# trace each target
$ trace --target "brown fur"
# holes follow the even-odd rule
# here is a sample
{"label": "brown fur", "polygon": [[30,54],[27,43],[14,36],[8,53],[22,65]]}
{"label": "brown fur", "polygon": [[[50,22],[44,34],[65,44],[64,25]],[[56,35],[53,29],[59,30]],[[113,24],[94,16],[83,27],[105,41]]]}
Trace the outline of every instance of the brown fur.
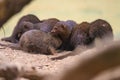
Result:
{"label": "brown fur", "polygon": [[113,39],[113,31],[111,26],[107,21],[100,19],[98,19],[94,21],[90,24],[90,28],[89,33],[90,37],[92,40],[93,41],[97,38],[101,39],[105,39],[107,36],[107,42],[114,40]]}
{"label": "brown fur", "polygon": [[[18,27],[16,28],[15,29],[13,33],[13,34],[16,33],[16,35],[19,39],[21,37],[23,33],[29,30],[36,29],[46,32],[50,32],[53,27],[59,20],[55,18],[49,18],[51,19],[47,19],[37,23],[33,23],[29,21],[22,21]],[[12,37],[13,39],[16,37]],[[17,43],[19,40],[18,38],[18,40]],[[13,41],[13,43],[14,43],[14,42]]]}
{"label": "brown fur", "polygon": [[61,44],[61,40],[57,37],[54,36],[54,38],[51,34],[43,32],[39,30],[33,30],[26,32],[20,39],[20,43],[19,41],[20,46],[22,49],[23,50],[30,52],[40,53],[47,54],[53,54],[56,53],[51,51],[54,50],[58,48]]}
{"label": "brown fur", "polygon": [[72,50],[74,49],[79,45],[88,45],[90,43],[89,34],[89,25],[91,25],[87,22],[81,22],[83,23],[79,24],[76,26],[75,27],[72,32],[71,35],[69,45],[70,43],[70,48],[68,49]]}
{"label": "brown fur", "polygon": [[[113,34],[112,29],[109,23],[103,20],[99,19],[91,23],[83,22],[75,27],[73,30],[70,39],[71,37],[70,42],[70,46],[69,46],[70,48],[68,49],[72,50],[75,49],[74,51],[69,53],[58,56],[56,56],[50,59],[62,59],[69,56],[73,56],[76,55],[76,51],[75,53],[76,49],[78,51],[78,49],[80,53],[81,52],[87,49],[88,48],[90,47],[85,45],[89,45],[93,43],[91,42],[94,42],[96,38],[98,38],[102,39],[106,37],[107,37],[107,44],[108,42],[113,40]],[[93,46],[94,45],[90,46],[93,47]]]}
{"label": "brown fur", "polygon": [[69,37],[73,28],[76,24],[76,22],[71,20],[66,20],[68,21],[61,21],[57,23],[56,24],[53,28],[51,32],[55,35],[61,38],[61,39],[63,43],[59,49],[63,50],[67,50],[67,47],[68,43],[67,45],[69,38]]}
{"label": "brown fur", "polygon": [[34,29],[38,29],[45,32],[50,32],[56,23],[60,21],[59,20],[55,18],[50,18],[48,19],[42,21],[44,22],[40,23],[34,24]]}
{"label": "brown fur", "polygon": [[19,30],[20,32],[18,35],[20,38],[24,32],[34,29],[44,31],[42,32],[46,32],[46,33],[51,31],[53,27],[59,20],[55,18],[49,18],[51,19],[42,20],[42,21],[38,23],[34,23],[36,24],[26,21],[22,22],[20,26],[22,28]]}
{"label": "brown fur", "polygon": [[24,31],[23,27],[21,27],[22,23],[25,21],[27,21],[33,23],[33,24],[41,22],[37,17],[38,16],[36,16],[32,14],[27,14],[29,15],[26,15],[20,18],[20,19],[16,25],[13,31],[11,36],[10,37],[2,38],[2,40],[14,43],[17,43],[19,40],[21,35]]}
{"label": "brown fur", "polygon": [[44,32],[50,32],[55,24],[59,21],[58,19],[54,18],[49,18],[51,19],[41,20],[43,21],[35,24],[34,24],[30,22],[26,21],[25,20],[22,24],[21,22],[21,35],[25,32],[29,30],[35,29],[40,30]]}
{"label": "brown fur", "polygon": [[[48,54],[56,54],[57,53],[56,50],[62,43],[61,39],[58,37],[52,35],[52,33],[46,33],[40,30],[30,30],[26,32],[21,36],[19,43],[9,45],[5,45],[7,46],[14,49],[18,49],[23,50],[29,52],[35,53]],[[2,45],[1,43],[0,45]],[[4,44],[3,45],[4,47]]]}

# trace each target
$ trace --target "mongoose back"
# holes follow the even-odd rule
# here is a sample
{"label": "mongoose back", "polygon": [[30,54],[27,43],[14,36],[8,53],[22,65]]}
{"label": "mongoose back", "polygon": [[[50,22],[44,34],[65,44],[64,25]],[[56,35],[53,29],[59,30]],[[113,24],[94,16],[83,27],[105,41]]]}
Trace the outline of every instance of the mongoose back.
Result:
{"label": "mongoose back", "polygon": [[53,33],[47,33],[40,30],[30,30],[26,32],[21,36],[21,37],[19,42],[15,44],[15,43],[8,45],[1,44],[4,46],[5,46],[9,47],[13,49],[17,49],[32,53],[36,53],[47,54],[47,55],[52,54],[56,54],[57,53],[56,50],[62,43],[61,39],[58,37],[51,34]]}
{"label": "mongoose back", "polygon": [[107,21],[100,19],[98,19],[94,21],[90,24],[90,28],[89,33],[90,37],[92,40],[93,41],[97,38],[102,39],[100,40],[104,39],[103,40],[106,38],[107,38],[107,42],[114,40],[113,39],[113,31],[111,26]]}
{"label": "mongoose back", "polygon": [[43,20],[43,22],[42,23],[38,23],[33,25],[34,27],[32,28],[40,30],[47,33],[50,32],[56,23],[60,21],[59,20],[55,18],[48,18],[50,19]]}
{"label": "mongoose back", "polygon": [[2,38],[2,40],[14,43],[17,43],[19,41],[20,37],[24,30],[22,26],[21,28],[22,23],[25,21],[33,23],[33,24],[41,22],[39,19],[40,18],[36,18],[38,17],[32,14],[27,14],[29,15],[26,15],[20,18],[20,19],[16,25],[13,31],[11,36],[10,37]]}
{"label": "mongoose back", "polygon": [[[33,23],[28,21],[23,21],[23,22],[21,22],[21,24],[17,28],[15,28],[16,30],[15,29],[13,33],[15,32],[16,33],[16,35],[19,39],[17,40],[17,43],[24,32],[34,29],[40,30],[45,32],[50,32],[53,27],[59,20],[55,18],[50,18],[50,19],[47,19],[40,22],[38,23]],[[15,36],[13,37],[15,39]],[[17,31],[17,32],[16,31]],[[13,43],[14,43],[14,42]],[[16,42],[15,43],[16,43]]]}
{"label": "mongoose back", "polygon": [[69,48],[70,50],[74,50],[78,45],[87,45],[91,42],[89,36],[89,25],[91,25],[87,22],[83,22],[75,26],[73,30],[72,31],[70,38],[70,40],[69,44],[70,44]]}

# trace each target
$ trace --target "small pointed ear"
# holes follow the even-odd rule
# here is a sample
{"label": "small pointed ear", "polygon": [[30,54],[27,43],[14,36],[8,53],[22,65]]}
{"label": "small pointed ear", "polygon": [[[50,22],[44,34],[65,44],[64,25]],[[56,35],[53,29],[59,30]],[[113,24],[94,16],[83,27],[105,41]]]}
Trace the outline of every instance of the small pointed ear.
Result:
{"label": "small pointed ear", "polygon": [[62,24],[61,27],[61,28],[65,29],[66,25]]}
{"label": "small pointed ear", "polygon": [[33,27],[33,23],[29,22],[24,22],[23,24],[23,28],[26,29],[32,29]]}

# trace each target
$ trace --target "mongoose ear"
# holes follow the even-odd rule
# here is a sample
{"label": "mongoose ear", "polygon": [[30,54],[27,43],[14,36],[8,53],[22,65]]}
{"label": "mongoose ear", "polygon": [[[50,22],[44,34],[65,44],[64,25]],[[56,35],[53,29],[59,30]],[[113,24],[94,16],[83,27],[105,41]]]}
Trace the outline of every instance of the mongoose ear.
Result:
{"label": "mongoose ear", "polygon": [[29,22],[23,22],[23,25],[24,29],[32,29],[33,27],[33,23]]}
{"label": "mongoose ear", "polygon": [[62,24],[61,27],[61,28],[65,29],[66,25]]}

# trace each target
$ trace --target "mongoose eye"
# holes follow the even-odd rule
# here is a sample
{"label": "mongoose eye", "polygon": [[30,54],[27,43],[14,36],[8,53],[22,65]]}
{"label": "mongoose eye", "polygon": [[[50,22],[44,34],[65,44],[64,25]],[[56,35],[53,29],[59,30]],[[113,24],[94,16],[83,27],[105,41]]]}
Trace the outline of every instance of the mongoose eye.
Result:
{"label": "mongoose eye", "polygon": [[26,25],[24,25],[24,28],[26,29],[30,28]]}

